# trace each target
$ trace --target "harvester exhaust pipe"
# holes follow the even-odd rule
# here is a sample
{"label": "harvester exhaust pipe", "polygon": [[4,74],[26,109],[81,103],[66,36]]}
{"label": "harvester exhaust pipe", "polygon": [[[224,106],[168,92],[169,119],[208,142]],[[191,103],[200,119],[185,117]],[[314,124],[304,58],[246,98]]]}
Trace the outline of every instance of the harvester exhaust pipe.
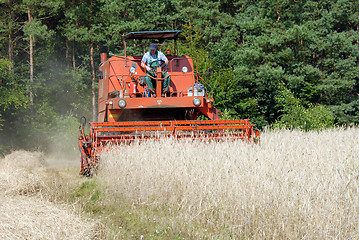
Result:
{"label": "harvester exhaust pipe", "polygon": [[107,61],[107,53],[101,53],[100,55],[101,63],[105,63],[103,62]]}

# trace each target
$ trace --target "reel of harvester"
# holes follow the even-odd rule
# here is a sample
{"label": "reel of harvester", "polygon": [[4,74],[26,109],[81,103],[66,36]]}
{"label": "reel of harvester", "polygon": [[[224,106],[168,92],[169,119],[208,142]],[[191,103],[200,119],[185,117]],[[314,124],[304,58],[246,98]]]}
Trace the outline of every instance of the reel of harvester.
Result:
{"label": "reel of harvester", "polygon": [[242,139],[250,143],[258,143],[260,140],[259,130],[254,129],[254,125],[250,123],[248,119],[242,119],[238,120],[193,120],[171,121],[142,121],[120,122],[90,122],[90,134],[86,136],[84,133],[85,122],[81,122],[79,134],[79,146],[81,154],[81,173],[85,175],[89,175],[99,162],[99,154],[106,148],[122,144],[130,144],[136,141],[161,140],[170,138],[180,140],[186,139],[195,140],[203,140],[214,141]]}

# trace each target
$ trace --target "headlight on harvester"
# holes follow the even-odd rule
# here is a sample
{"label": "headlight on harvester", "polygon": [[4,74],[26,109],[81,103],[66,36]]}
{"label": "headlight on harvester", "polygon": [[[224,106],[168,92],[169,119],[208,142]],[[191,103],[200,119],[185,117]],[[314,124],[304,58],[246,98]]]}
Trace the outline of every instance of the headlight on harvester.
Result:
{"label": "headlight on harvester", "polygon": [[196,106],[200,106],[201,104],[201,99],[197,97],[196,96],[193,100],[193,104]]}
{"label": "headlight on harvester", "polygon": [[127,104],[125,100],[124,99],[120,99],[118,102],[118,106],[121,108],[125,108]]}
{"label": "headlight on harvester", "polygon": [[186,73],[188,70],[188,68],[184,66],[183,68],[182,66],[182,72]]}
{"label": "headlight on harvester", "polygon": [[130,70],[131,73],[135,73],[136,69],[133,67],[131,67]]}

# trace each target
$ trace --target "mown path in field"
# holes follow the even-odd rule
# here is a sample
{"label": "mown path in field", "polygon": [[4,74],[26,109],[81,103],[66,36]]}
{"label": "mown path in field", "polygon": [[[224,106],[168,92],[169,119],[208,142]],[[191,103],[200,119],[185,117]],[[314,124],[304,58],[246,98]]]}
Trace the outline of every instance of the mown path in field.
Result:
{"label": "mown path in field", "polygon": [[[66,160],[62,161],[58,160],[50,159],[45,160],[44,156],[40,153],[36,152],[16,151],[0,159],[0,239],[94,239],[97,235],[97,226],[95,221],[82,217],[78,211],[72,206],[61,201],[59,197],[61,189],[55,189],[50,186],[67,184],[64,182],[60,182],[59,174],[67,173],[62,168],[75,165],[72,161]],[[63,173],[48,168],[61,168]]]}

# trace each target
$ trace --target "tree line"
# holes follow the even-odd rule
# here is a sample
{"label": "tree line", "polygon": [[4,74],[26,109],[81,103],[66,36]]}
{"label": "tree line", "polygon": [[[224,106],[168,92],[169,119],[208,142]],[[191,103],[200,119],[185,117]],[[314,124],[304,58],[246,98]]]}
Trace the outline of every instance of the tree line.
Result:
{"label": "tree line", "polygon": [[[76,143],[76,127],[80,116],[85,115],[90,120],[96,118],[96,76],[100,52],[106,51],[121,54],[123,50],[123,35],[132,31],[157,30],[184,30],[179,45],[180,54],[187,54],[197,58],[200,72],[204,72],[210,67],[213,73],[207,80],[214,89],[216,106],[230,118],[248,118],[260,128],[267,126],[297,128],[308,130],[339,125],[359,124],[359,2],[354,0],[325,0],[321,1],[303,0],[138,0],[0,0],[0,153],[12,148],[65,148]],[[61,144],[64,139],[75,139]]]}

